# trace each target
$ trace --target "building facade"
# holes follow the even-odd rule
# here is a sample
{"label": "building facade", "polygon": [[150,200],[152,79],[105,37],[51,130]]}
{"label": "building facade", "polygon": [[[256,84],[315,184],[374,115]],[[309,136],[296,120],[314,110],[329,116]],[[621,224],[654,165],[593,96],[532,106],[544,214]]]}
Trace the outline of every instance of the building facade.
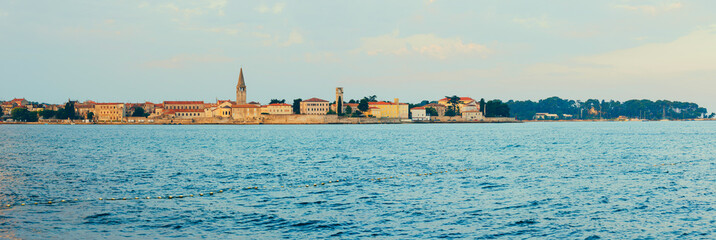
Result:
{"label": "building facade", "polygon": [[410,108],[411,115],[411,119],[417,121],[426,121],[430,119],[429,116],[427,116],[425,107],[415,107],[411,109]]}
{"label": "building facade", "polygon": [[[265,109],[266,114],[274,115],[278,114],[279,115],[293,114],[293,110],[292,105],[284,103],[275,103],[267,105],[266,106],[266,111]],[[262,112],[263,114],[263,110],[262,108]]]}
{"label": "building facade", "polygon": [[392,118],[409,119],[409,105],[405,103],[400,103],[399,99],[395,98],[393,102],[369,102],[369,109],[378,108],[379,110],[377,115],[374,110],[369,110],[370,114],[371,115],[377,118]]}
{"label": "building facade", "polygon": [[482,112],[475,110],[466,110],[468,111],[464,111],[460,114],[462,114],[462,118],[469,121],[473,121],[480,120],[484,119]]}
{"label": "building facade", "polygon": [[329,109],[329,103],[328,101],[317,98],[312,98],[305,100],[300,103],[300,112],[301,114],[310,115],[325,115],[328,113]]}
{"label": "building facade", "polygon": [[126,116],[125,113],[125,109],[126,107],[124,103],[95,103],[95,109],[94,111],[95,119],[100,122],[123,122]]}
{"label": "building facade", "polygon": [[163,110],[202,110],[203,112],[204,106],[204,102],[202,101],[164,101],[163,104]]}
{"label": "building facade", "polygon": [[238,120],[252,120],[257,119],[260,117],[261,111],[261,107],[253,104],[233,104],[231,108],[232,110],[232,118]]}

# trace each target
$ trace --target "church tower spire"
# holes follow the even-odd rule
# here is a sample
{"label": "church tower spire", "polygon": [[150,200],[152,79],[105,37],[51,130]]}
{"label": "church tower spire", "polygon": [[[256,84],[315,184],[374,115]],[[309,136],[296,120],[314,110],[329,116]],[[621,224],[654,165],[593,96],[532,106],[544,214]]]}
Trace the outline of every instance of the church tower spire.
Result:
{"label": "church tower spire", "polygon": [[241,67],[236,90],[236,103],[239,104],[246,104],[246,87],[243,75],[243,71]]}

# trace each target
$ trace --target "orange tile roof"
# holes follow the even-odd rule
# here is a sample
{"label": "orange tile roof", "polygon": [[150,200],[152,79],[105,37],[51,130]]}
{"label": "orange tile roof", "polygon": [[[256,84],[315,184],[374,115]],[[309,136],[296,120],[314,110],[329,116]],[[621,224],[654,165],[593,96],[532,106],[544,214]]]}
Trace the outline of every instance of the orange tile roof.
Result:
{"label": "orange tile roof", "polygon": [[164,101],[163,104],[204,104],[204,102],[202,101]]}
{"label": "orange tile roof", "polygon": [[425,107],[415,107],[410,110],[417,109],[425,109]]}
{"label": "orange tile roof", "polygon": [[316,98],[311,98],[309,99],[301,101],[304,102],[329,102],[327,101],[322,99]]}

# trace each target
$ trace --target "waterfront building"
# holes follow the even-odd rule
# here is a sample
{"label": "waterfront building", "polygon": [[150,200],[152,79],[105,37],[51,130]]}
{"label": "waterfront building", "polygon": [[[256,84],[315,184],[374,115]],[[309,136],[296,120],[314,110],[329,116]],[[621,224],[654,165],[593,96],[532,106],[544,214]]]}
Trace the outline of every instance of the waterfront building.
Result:
{"label": "waterfront building", "polygon": [[370,110],[372,116],[379,118],[392,118],[409,119],[409,105],[405,103],[399,103],[399,99],[395,97],[394,102],[369,102],[369,109],[375,108],[379,108],[379,114],[373,114],[376,111]]}
{"label": "waterfront building", "polygon": [[243,119],[245,120],[258,119],[260,115],[261,109],[260,105],[258,106],[254,104],[232,104],[231,109],[232,114],[232,118],[238,120]]}
{"label": "waterfront building", "polygon": [[236,88],[236,103],[240,105],[242,104],[246,104],[246,98],[247,96],[245,80],[244,80],[242,68],[240,68],[240,72],[237,85]]}
{"label": "waterfront building", "polygon": [[[268,114],[274,115],[276,114],[283,115],[288,114],[292,114],[293,110],[292,105],[284,103],[275,103],[267,105],[266,104],[265,113]],[[262,113],[264,113],[264,109],[262,106]]]}
{"label": "waterfront building", "polygon": [[425,107],[415,107],[411,109],[410,108],[411,118],[412,120],[419,121],[423,121],[430,120],[429,116],[427,116]]}
{"label": "waterfront building", "polygon": [[197,118],[201,118],[205,116],[205,113],[203,109],[170,109],[172,110],[167,110],[163,113],[173,118],[186,119]]}
{"label": "waterfront building", "polygon": [[471,121],[480,120],[484,119],[482,112],[481,112],[477,110],[469,110],[461,112],[462,116],[463,119],[466,120]]}
{"label": "waterfront building", "polygon": [[155,104],[154,107],[154,111],[151,112],[150,118],[161,116],[163,113],[164,107],[163,103],[159,103],[161,104]]}
{"label": "waterfront building", "polygon": [[[459,112],[466,111],[471,111],[476,109],[467,109],[463,110],[464,106],[470,105],[467,107],[471,108],[473,106],[477,106],[477,111],[480,111],[480,107],[475,100],[469,97],[460,97],[459,103],[456,105],[457,109]],[[450,99],[448,98],[443,98],[438,101],[438,104],[448,107],[452,105],[449,103]]]}
{"label": "waterfront building", "polygon": [[231,118],[232,116],[232,107],[234,103],[230,101],[217,101],[221,103],[219,104],[215,107],[210,108],[211,110],[207,112],[207,117],[224,118]]}
{"label": "waterfront building", "polygon": [[126,117],[125,112],[126,107],[124,103],[95,103],[95,107],[94,114],[97,121],[104,122],[120,122],[124,121],[125,117]]}
{"label": "waterfront building", "polygon": [[460,110],[461,112],[474,111],[480,111],[480,107],[478,103],[474,101],[470,101],[461,105],[460,106]]}
{"label": "waterfront building", "polygon": [[16,98],[12,100],[2,103],[1,107],[5,116],[9,116],[14,108],[20,107],[25,108],[27,108],[27,104],[28,106],[30,102],[23,98]]}
{"label": "waterfront building", "polygon": [[203,112],[204,106],[204,102],[202,101],[165,101],[164,100],[163,105],[164,110],[202,110]]}
{"label": "waterfront building", "polygon": [[82,117],[85,118],[86,118],[88,113],[91,112],[94,114],[96,102],[89,100],[86,101],[82,103],[79,103],[75,104],[75,109],[77,113],[77,115]]}
{"label": "waterfront building", "polygon": [[311,98],[300,102],[300,114],[311,115],[326,115],[329,110],[329,103],[328,101],[317,98]]}

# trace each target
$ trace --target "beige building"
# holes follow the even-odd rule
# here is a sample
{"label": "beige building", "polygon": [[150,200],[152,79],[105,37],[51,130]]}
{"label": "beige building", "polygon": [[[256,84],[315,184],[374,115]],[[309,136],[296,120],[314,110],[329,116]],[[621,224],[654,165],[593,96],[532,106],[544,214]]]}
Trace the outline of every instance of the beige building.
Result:
{"label": "beige building", "polygon": [[300,112],[301,114],[310,115],[326,115],[329,110],[329,103],[328,101],[317,98],[311,98],[306,100],[305,100],[300,103]]}
{"label": "beige building", "polygon": [[248,120],[258,119],[260,117],[261,111],[261,107],[253,104],[233,104],[231,108],[232,110],[232,118],[239,120],[243,119]]}
{"label": "beige building", "polygon": [[484,119],[484,118],[481,112],[476,110],[466,110],[468,111],[464,111],[460,114],[462,114],[462,118],[469,121],[481,120]]}
{"label": "beige building", "polygon": [[[284,103],[272,103],[274,104],[265,105],[265,113],[268,114],[274,115],[278,114],[282,115],[289,114],[293,114],[293,110],[292,105]],[[264,107],[262,107],[262,113],[264,113]]]}
{"label": "beige building", "polygon": [[[400,103],[399,99],[395,98],[393,102],[369,102],[369,111],[371,115],[377,118],[392,118],[409,119],[409,105],[405,103]],[[379,110],[377,113],[373,108],[378,108]]]}
{"label": "beige building", "polygon": [[95,108],[95,104],[97,104],[93,101],[88,100],[82,103],[76,103],[75,106],[76,111],[78,115],[84,118],[88,117],[87,116],[87,113],[92,112],[94,115]]}
{"label": "beige building", "polygon": [[126,107],[124,103],[95,103],[95,108],[94,112],[96,120],[102,122],[120,122],[124,121],[125,117],[125,109]]}
{"label": "beige building", "polygon": [[201,118],[205,116],[204,110],[202,109],[177,109],[173,110],[169,110],[165,111],[165,114],[170,116],[174,118],[185,119],[197,118]]}

